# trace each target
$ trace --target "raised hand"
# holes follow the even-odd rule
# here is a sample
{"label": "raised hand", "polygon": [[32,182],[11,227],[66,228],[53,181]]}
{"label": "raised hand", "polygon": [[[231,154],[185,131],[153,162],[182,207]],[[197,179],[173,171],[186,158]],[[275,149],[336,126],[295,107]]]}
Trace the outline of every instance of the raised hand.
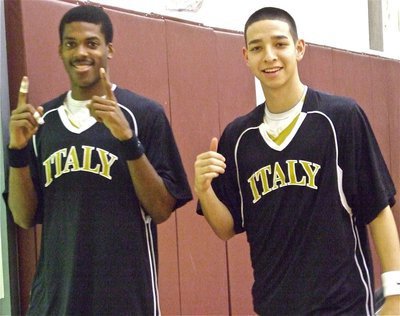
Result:
{"label": "raised hand", "polygon": [[207,192],[210,189],[212,180],[225,172],[226,165],[225,162],[225,157],[218,153],[217,154],[218,143],[218,139],[214,137],[211,141],[210,146],[210,150],[206,152],[199,154],[196,159],[194,167],[195,167],[195,180],[194,189],[197,195],[200,195]]}
{"label": "raised hand", "polygon": [[25,147],[28,143],[32,135],[36,133],[40,125],[44,123],[42,116],[43,112],[43,108],[39,106],[36,110],[31,104],[27,103],[27,99],[29,90],[29,82],[28,77],[24,76],[21,82],[18,98],[18,103],[16,109],[12,111],[10,118],[9,126],[10,138],[9,147],[15,149],[20,149]]}
{"label": "raised hand", "polygon": [[99,122],[103,123],[110,131],[113,135],[113,136],[122,141],[130,139],[133,135],[133,132],[129,124],[121,110],[118,104],[115,96],[112,90],[112,85],[109,80],[106,73],[104,68],[100,68],[100,76],[105,93],[105,97],[95,96],[92,97],[92,101],[88,105],[88,107],[92,116]]}

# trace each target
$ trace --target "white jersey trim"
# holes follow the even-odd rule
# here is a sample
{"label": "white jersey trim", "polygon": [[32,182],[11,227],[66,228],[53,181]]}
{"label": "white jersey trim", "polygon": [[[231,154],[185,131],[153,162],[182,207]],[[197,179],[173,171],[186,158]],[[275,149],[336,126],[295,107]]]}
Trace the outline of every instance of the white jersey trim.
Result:
{"label": "white jersey trim", "polygon": [[[360,274],[360,278],[362,282],[365,289],[366,295],[365,305],[366,315],[370,316],[374,315],[374,295],[372,289],[371,283],[371,279],[366,261],[365,256],[362,250],[361,243],[359,236],[359,233],[355,224],[352,215],[350,218],[355,243],[354,244],[354,259]],[[359,250],[362,260],[362,265],[357,258],[357,250]],[[363,268],[366,275],[367,280],[366,281],[363,272]]]}
{"label": "white jersey trim", "polygon": [[[258,126],[248,128],[242,132],[237,141],[235,147],[234,155],[235,161],[236,170],[236,174],[238,186],[240,197],[240,201],[241,207],[240,205],[241,211],[241,215],[242,227],[244,227],[244,205],[242,191],[240,183],[240,178],[238,165],[237,152],[239,145],[241,139],[245,133],[251,130],[258,129],[260,129],[260,125]],[[264,124],[263,122],[261,125]]]}
{"label": "white jersey trim", "polygon": [[[370,275],[364,254],[362,248],[358,230],[354,222],[352,210],[347,201],[343,188],[343,170],[340,168],[338,160],[338,142],[337,137],[336,130],[333,123],[329,117],[325,113],[318,111],[311,111],[306,114],[318,114],[323,116],[327,119],[331,126],[334,136],[336,155],[336,163],[338,187],[339,195],[343,206],[349,215],[350,224],[352,228],[354,239],[354,259],[360,274],[360,278],[365,288],[366,294],[366,298],[365,307],[367,315],[374,315],[374,305],[373,298],[374,296],[372,292],[371,279]],[[361,264],[357,258],[357,250],[358,250],[362,259]],[[366,279],[364,275],[363,270],[365,271]]]}
{"label": "white jersey trim", "polygon": [[[36,157],[38,157],[38,154],[36,142],[36,134],[34,134],[32,138],[33,147],[34,151]],[[43,118],[43,119],[50,113],[55,111],[59,111],[58,110],[57,108],[50,110],[44,113]]]}
{"label": "white jersey trim", "polygon": [[130,109],[129,109],[125,106],[121,104],[118,104],[120,107],[127,111],[130,116],[131,116],[134,126],[134,131],[136,136],[139,137],[139,135],[137,121],[134,115],[131,111]]}
{"label": "white jersey trim", "polygon": [[288,146],[295,136],[306,116],[306,113],[303,112],[299,114],[299,117],[293,128],[285,139],[280,145],[273,141],[270,137],[268,133],[268,128],[266,123],[262,123],[259,127],[259,130],[262,137],[267,144],[268,146],[277,151],[282,151]]}
{"label": "white jersey trim", "polygon": [[58,108],[58,113],[63,124],[65,128],[71,132],[76,134],[80,134],[85,131],[87,130],[95,124],[97,123],[96,119],[95,118],[91,116],[85,117],[85,121],[83,122],[82,126],[76,125],[68,115],[68,110],[67,106],[64,104],[59,107]]}
{"label": "white jersey trim", "polygon": [[312,114],[318,114],[324,116],[330,124],[332,131],[334,135],[335,146],[336,156],[335,158],[336,162],[337,177],[338,185],[338,189],[342,205],[349,214],[352,215],[352,210],[347,201],[343,188],[343,172],[339,165],[338,158],[338,144],[336,131],[333,123],[329,117],[324,113],[319,111],[310,111],[312,112],[307,112],[307,115]]}
{"label": "white jersey trim", "polygon": [[161,313],[159,297],[158,281],[157,270],[156,260],[154,248],[154,243],[153,239],[151,226],[152,218],[148,215],[141,209],[142,216],[145,226],[146,239],[147,243],[148,254],[150,265],[151,280],[153,296],[153,316],[161,316]]}
{"label": "white jersey trim", "polygon": [[[75,127],[70,123],[68,118],[64,110],[62,109],[63,105],[60,106],[60,107],[50,110],[44,113],[43,118],[43,119],[50,113],[56,111],[58,112],[61,120],[64,126],[70,131],[74,133],[79,134],[81,133],[92,126],[96,123],[96,120],[93,121],[90,126],[86,126],[85,128],[77,128]],[[134,132],[137,137],[139,136],[138,126],[137,121],[132,111],[125,106],[121,104],[117,104],[127,112],[132,119],[132,120],[134,127]],[[33,145],[34,151],[36,158],[38,155],[36,141],[36,135],[33,135]]]}

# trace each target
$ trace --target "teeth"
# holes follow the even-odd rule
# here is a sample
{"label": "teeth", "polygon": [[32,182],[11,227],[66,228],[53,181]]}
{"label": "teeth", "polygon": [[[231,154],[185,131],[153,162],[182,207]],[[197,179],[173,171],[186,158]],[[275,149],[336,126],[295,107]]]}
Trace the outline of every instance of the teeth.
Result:
{"label": "teeth", "polygon": [[84,60],[80,61],[76,61],[71,64],[75,67],[84,66],[91,66],[93,63],[91,61],[87,61]]}
{"label": "teeth", "polygon": [[277,71],[281,68],[275,68],[273,69],[265,69],[264,72],[268,73],[272,73]]}
{"label": "teeth", "polygon": [[92,64],[88,63],[77,63],[73,65],[76,67],[85,66],[89,66]]}

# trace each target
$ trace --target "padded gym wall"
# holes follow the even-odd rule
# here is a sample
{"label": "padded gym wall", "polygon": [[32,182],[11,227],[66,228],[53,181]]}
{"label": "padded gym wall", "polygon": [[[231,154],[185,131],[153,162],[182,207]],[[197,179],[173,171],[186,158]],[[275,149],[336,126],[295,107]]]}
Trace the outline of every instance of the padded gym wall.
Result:
{"label": "padded gym wall", "polygon": [[[190,183],[193,184],[193,165],[196,155],[208,149],[211,138],[220,134],[227,123],[237,116],[248,112],[255,104],[254,80],[244,63],[241,50],[244,43],[241,34],[207,27],[170,18],[125,11],[109,7],[105,7],[115,26],[114,56],[110,63],[110,77],[115,83],[157,100],[164,108],[170,120]],[[168,221],[159,226],[159,283],[163,315],[205,315],[218,314],[247,315],[252,313],[251,293],[252,275],[246,238],[243,234],[226,243],[216,237],[203,218],[195,214],[196,201],[192,201],[172,215]],[[387,163],[398,186],[400,185],[400,148],[397,138],[400,132],[399,121],[400,92],[397,88],[400,74],[400,65],[398,61],[363,55],[315,45],[308,45],[305,58],[300,64],[300,74],[307,85],[326,91],[351,96],[359,102],[368,114]],[[26,74],[30,79],[29,102],[38,105],[69,88],[69,83],[58,54],[58,23],[65,11],[76,4],[67,1],[45,0],[16,0],[5,2],[9,69],[10,105],[15,106],[21,77]],[[18,229],[19,277],[22,311],[26,310],[31,282],[35,268],[40,241],[40,227],[29,230]],[[395,211],[398,223],[400,219],[397,205]]]}

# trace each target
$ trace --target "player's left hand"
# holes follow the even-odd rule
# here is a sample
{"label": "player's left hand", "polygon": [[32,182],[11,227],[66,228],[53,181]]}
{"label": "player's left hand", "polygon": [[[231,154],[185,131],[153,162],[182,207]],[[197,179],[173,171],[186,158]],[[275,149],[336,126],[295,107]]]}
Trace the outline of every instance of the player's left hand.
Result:
{"label": "player's left hand", "polygon": [[126,118],[122,112],[119,106],[115,96],[112,90],[112,85],[109,80],[106,73],[104,68],[100,68],[100,76],[103,86],[104,90],[106,94],[105,97],[95,96],[92,97],[92,101],[86,106],[90,109],[90,114],[99,122],[101,122],[109,129],[113,136],[122,141],[132,138],[134,133],[131,128]]}
{"label": "player's left hand", "polygon": [[385,298],[385,302],[382,307],[378,312],[377,315],[381,316],[390,315],[400,315],[400,295],[395,295],[397,296],[389,296]]}

